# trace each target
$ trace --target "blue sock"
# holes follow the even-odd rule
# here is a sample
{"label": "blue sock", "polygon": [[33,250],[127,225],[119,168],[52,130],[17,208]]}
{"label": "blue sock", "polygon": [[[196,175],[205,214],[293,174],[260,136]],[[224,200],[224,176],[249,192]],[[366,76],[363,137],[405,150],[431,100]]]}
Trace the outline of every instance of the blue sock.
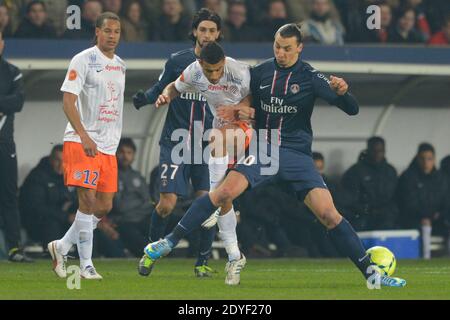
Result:
{"label": "blue sock", "polygon": [[216,233],[216,228],[215,226],[209,229],[205,229],[201,230],[200,235],[199,252],[197,260],[195,266],[207,265],[207,262],[211,254],[212,248],[212,244],[214,240]]}
{"label": "blue sock", "polygon": [[365,250],[361,241],[356,233],[348,221],[344,217],[341,222],[333,230],[329,230],[329,234],[332,241],[335,245],[338,251],[342,254],[350,258],[351,260],[358,268],[363,274],[366,279],[371,275],[367,273],[367,269],[370,264],[370,259]]}
{"label": "blue sock", "polygon": [[160,239],[164,236],[168,221],[168,217],[164,218],[161,217],[157,212],[156,208],[152,211],[151,219],[150,232],[149,236],[150,238],[150,242],[154,242],[159,240]]}
{"label": "blue sock", "polygon": [[172,245],[174,248],[182,238],[192,231],[201,226],[201,224],[218,208],[214,206],[209,197],[209,193],[196,199],[192,204],[186,213],[177,225],[170,234],[165,237]]}

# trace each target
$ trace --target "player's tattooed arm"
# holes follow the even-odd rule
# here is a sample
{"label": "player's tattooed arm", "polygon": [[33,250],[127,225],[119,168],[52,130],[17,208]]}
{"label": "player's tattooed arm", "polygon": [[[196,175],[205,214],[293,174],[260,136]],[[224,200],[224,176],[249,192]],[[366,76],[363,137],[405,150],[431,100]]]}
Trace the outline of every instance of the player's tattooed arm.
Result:
{"label": "player's tattooed arm", "polygon": [[174,99],[180,95],[180,92],[176,89],[175,84],[175,82],[173,82],[166,86],[166,87],[158,98],[155,104],[156,108],[159,108],[160,106],[168,104]]}
{"label": "player's tattooed arm", "polygon": [[90,138],[86,131],[81,122],[80,115],[77,109],[75,104],[77,100],[77,95],[68,92],[64,92],[63,99],[63,109],[70,123],[76,132],[80,137],[82,145],[86,155],[89,157],[94,157],[97,153],[97,146],[95,142]]}

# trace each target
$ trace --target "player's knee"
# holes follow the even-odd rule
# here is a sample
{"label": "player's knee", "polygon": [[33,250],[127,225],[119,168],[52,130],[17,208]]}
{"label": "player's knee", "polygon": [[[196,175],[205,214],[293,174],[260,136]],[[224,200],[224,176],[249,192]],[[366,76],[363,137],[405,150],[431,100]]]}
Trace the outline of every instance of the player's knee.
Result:
{"label": "player's knee", "polygon": [[175,207],[176,203],[176,201],[164,200],[161,199],[156,208],[157,214],[158,214],[162,217],[165,217],[170,215],[173,211]]}
{"label": "player's knee", "polygon": [[88,213],[92,213],[94,212],[96,208],[96,204],[97,200],[95,196],[95,195],[89,193],[79,194],[79,201],[80,211]]}
{"label": "player's knee", "polygon": [[221,207],[223,207],[232,202],[233,200],[233,192],[232,188],[228,187],[223,187],[216,191],[219,191],[215,193],[215,195],[214,199],[217,205]]}

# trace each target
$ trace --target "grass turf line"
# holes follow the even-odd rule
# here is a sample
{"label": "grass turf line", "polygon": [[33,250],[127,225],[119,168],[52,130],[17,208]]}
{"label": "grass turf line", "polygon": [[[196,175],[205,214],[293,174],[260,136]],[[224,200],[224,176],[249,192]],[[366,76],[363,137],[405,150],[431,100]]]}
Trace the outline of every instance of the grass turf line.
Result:
{"label": "grass turf line", "polygon": [[[66,284],[66,280],[57,278],[51,269],[51,262],[47,260],[40,260],[33,264],[16,264],[0,261],[0,299],[159,299],[163,300],[168,299],[184,300],[189,299],[226,299],[230,300],[249,299],[404,299],[450,299],[450,259],[434,259],[430,261],[414,260],[399,260],[394,276],[404,277],[408,281],[405,288],[383,288],[379,290],[368,290],[365,282],[359,272],[348,260],[342,259],[331,260],[291,259],[249,260],[241,276],[241,285],[234,287],[224,285],[224,260],[210,261],[210,266],[219,271],[213,278],[196,279],[193,270],[194,260],[168,258],[158,261],[150,277],[142,277],[137,274],[137,260],[94,260],[95,265],[99,273],[105,278],[101,281],[81,280],[81,290],[68,290]],[[69,261],[69,265],[77,264],[77,261]]]}

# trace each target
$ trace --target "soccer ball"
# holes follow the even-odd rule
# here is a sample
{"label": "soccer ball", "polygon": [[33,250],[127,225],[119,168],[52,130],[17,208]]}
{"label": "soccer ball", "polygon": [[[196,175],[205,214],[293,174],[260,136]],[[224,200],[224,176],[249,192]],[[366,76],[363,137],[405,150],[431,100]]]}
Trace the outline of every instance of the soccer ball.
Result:
{"label": "soccer ball", "polygon": [[388,248],[380,246],[376,246],[368,249],[366,252],[369,256],[371,264],[375,266],[378,271],[383,275],[387,276],[391,276],[394,272],[396,267],[396,260],[394,255]]}

